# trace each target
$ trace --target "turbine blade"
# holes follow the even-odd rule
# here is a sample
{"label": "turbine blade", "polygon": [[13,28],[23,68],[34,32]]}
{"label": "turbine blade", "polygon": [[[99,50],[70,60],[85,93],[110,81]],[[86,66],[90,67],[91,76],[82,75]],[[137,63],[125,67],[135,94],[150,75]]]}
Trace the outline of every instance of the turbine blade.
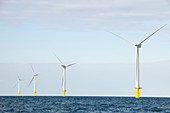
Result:
{"label": "turbine blade", "polygon": [[64,63],[58,58],[56,54],[53,55],[58,59],[58,61],[62,64]]}
{"label": "turbine blade", "polygon": [[28,86],[29,87],[32,82],[34,78],[34,75],[30,82]]}
{"label": "turbine blade", "polygon": [[136,46],[134,45],[137,45],[132,42],[118,35],[113,33],[114,32],[107,31],[110,33],[123,40],[129,43],[130,44]]}
{"label": "turbine blade", "polygon": [[166,24],[164,25],[151,34],[139,43],[140,44],[141,44],[148,39],[153,35],[164,27],[166,26]]}
{"label": "turbine blade", "polygon": [[76,64],[77,63],[73,63],[66,66],[67,67],[68,67]]}
{"label": "turbine blade", "polygon": [[35,76],[35,72],[33,66],[31,65],[32,72]]}

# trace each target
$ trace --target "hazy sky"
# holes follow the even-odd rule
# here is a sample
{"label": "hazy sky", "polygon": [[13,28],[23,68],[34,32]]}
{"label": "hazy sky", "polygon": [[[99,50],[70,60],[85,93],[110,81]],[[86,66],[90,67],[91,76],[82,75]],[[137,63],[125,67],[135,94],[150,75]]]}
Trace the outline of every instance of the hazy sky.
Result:
{"label": "hazy sky", "polygon": [[[135,63],[135,47],[132,46],[109,33],[106,31],[111,31],[135,43],[139,42],[163,25],[167,23],[167,26],[154,35],[142,45],[140,53],[140,62],[144,63],[141,72],[141,76],[151,79],[154,76],[148,76],[152,73],[155,73],[156,68],[157,77],[153,78],[152,81],[159,78],[159,83],[153,82],[156,87],[160,88],[153,93],[143,89],[143,93],[149,95],[166,95],[170,95],[170,83],[165,84],[164,80],[162,76],[167,76],[166,80],[170,78],[170,71],[168,71],[170,56],[170,26],[170,1],[166,0],[125,0],[62,0],[0,0],[0,60],[1,64],[0,75],[3,79],[0,80],[0,84],[7,84],[0,88],[0,94],[14,94],[15,90],[8,91],[10,86],[5,81],[9,80],[11,84],[15,83],[14,77],[15,78],[19,72],[23,78],[31,79],[31,71],[29,65],[31,63],[55,63],[56,67],[52,64],[45,64],[46,73],[50,72],[53,76],[52,80],[54,84],[50,84],[59,91],[61,79],[54,78],[61,75],[62,71],[57,60],[53,54],[54,51],[63,62],[70,63],[75,62],[79,64],[68,71],[69,76],[74,75],[75,79],[74,84],[70,81],[70,86],[72,85],[70,94],[93,95],[93,94],[104,95],[133,95],[134,91]],[[46,75],[43,74],[44,68],[42,68],[40,64],[37,64],[36,68],[41,75],[39,79],[45,80]],[[124,79],[122,85],[120,80],[116,85],[114,83],[124,76],[124,73],[119,73],[123,70],[129,74],[125,75],[131,79]],[[39,93],[55,94],[55,92],[52,88],[49,92],[47,87],[46,89]],[[100,75],[100,77],[88,84],[88,78]],[[154,65],[153,70],[146,69],[148,62],[150,66]],[[93,87],[85,86],[89,84],[100,87],[96,89]],[[164,89],[160,89],[163,84],[166,92],[159,93]],[[144,82],[145,88],[152,83],[146,83],[142,80]],[[75,85],[77,80],[82,87]],[[87,81],[81,81],[84,76],[87,80]],[[28,84],[29,80],[25,80],[24,84]],[[46,84],[53,83],[49,79]],[[9,67],[11,65],[18,69],[14,71],[15,68]],[[114,68],[116,64],[121,68]],[[103,76],[107,80],[103,82]],[[162,75],[163,71],[167,75]],[[110,86],[117,87],[112,89]],[[29,91],[25,91],[28,95]],[[95,69],[92,70],[89,66]],[[19,65],[15,63],[21,63]],[[55,84],[56,81],[59,84]],[[130,92],[129,89],[133,89]]]}

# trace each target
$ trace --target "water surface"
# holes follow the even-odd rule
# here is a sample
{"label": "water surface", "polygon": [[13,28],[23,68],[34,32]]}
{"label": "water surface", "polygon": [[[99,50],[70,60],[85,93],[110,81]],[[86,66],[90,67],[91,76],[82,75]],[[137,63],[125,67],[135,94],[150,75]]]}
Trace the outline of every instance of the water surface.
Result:
{"label": "water surface", "polygon": [[133,98],[135,97],[69,97],[49,96],[39,96],[35,97],[29,96],[23,96],[19,97],[15,96],[0,96],[0,113],[29,113],[27,112],[34,113],[84,113],[100,113],[127,112],[137,112],[142,113],[159,112],[170,112],[170,98],[161,98],[145,97],[138,99]]}

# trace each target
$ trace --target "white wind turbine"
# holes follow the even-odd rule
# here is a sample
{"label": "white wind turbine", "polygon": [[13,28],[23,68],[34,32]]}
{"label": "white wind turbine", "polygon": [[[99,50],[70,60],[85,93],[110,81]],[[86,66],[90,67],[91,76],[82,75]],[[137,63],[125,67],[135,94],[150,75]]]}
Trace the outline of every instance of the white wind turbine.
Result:
{"label": "white wind turbine", "polygon": [[62,83],[62,96],[66,96],[66,71],[67,67],[69,67],[75,65],[77,63],[74,63],[66,65],[54,54],[58,60],[61,64],[61,66],[63,70]]}
{"label": "white wind turbine", "polygon": [[18,84],[17,82],[18,86],[18,96],[20,96],[20,82],[23,81],[23,80],[19,78],[19,76],[17,76],[18,78]]}
{"label": "white wind turbine", "polygon": [[36,74],[33,67],[31,66],[32,71],[33,75],[33,76],[28,86],[28,88],[34,79],[34,96],[36,96],[36,92],[37,94],[36,89],[36,76],[37,78],[38,74]]}
{"label": "white wind turbine", "polygon": [[139,48],[143,47],[142,46],[143,41],[144,42],[157,32],[162,29],[162,28],[166,26],[167,25],[165,25],[161,27],[147,37],[145,38],[140,42],[136,44],[118,35],[113,33],[114,32],[109,32],[121,39],[136,47],[137,52],[136,55],[136,85],[135,89],[136,95],[135,96],[136,98],[140,98],[140,88],[141,90],[140,83],[140,69],[139,65],[140,67],[139,60]]}

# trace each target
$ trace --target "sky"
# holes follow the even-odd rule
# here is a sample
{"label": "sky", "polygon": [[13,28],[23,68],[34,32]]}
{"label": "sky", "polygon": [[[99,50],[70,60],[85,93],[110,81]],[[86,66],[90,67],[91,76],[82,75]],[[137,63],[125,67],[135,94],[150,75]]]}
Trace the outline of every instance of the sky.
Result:
{"label": "sky", "polygon": [[[64,63],[76,63],[78,64],[68,69],[68,95],[134,95],[135,79],[135,56],[136,52],[134,47],[116,37],[107,31],[115,33],[135,43],[138,43],[163,25],[167,24],[167,26],[162,29],[141,45],[143,46],[140,50],[141,74],[141,83],[143,88],[142,95],[159,96],[170,96],[170,90],[169,88],[170,84],[167,80],[170,76],[170,72],[168,68],[170,65],[170,36],[170,25],[170,1],[166,0],[137,0],[82,0],[74,0],[70,1],[66,0],[23,0],[1,0],[0,3],[0,75],[1,78],[0,83],[5,85],[0,87],[0,94],[16,94],[16,88],[11,88],[16,81],[18,73],[24,80],[22,89],[24,94],[31,94],[31,87],[27,89],[27,85],[32,76],[31,70],[29,65],[33,63],[39,74],[39,94],[52,94],[60,95],[61,91],[61,80],[62,70],[58,61],[53,54],[54,52]],[[48,86],[47,87],[43,86],[45,82]],[[52,76],[48,77],[48,72]],[[51,89],[46,88],[49,86]]]}

